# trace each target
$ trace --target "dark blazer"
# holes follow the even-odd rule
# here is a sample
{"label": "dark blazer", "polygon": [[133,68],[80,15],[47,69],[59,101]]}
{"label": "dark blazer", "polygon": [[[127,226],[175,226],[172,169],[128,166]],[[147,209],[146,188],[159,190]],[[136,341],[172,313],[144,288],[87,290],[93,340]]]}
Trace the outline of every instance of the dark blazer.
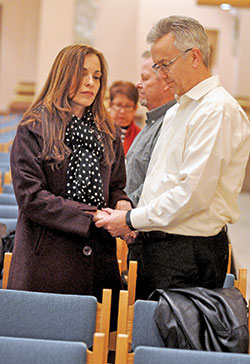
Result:
{"label": "dark blazer", "polygon": [[[92,221],[92,216],[86,212],[97,208],[65,198],[66,186],[66,175],[68,160],[63,163],[61,167],[53,171],[47,162],[43,161],[39,158],[42,148],[42,139],[40,125],[29,123],[18,127],[11,151],[11,167],[14,189],[19,208],[19,215],[17,224],[14,249],[8,284],[8,288],[13,289],[62,293],[95,295],[100,301],[103,288],[112,288],[113,296],[117,294],[121,286],[116,255],[116,241],[105,229],[97,229]],[[125,186],[125,170],[123,146],[117,131],[117,136],[114,142],[115,158],[111,166],[101,165],[101,174],[104,185],[104,195],[108,206],[113,208],[118,200],[122,199],[129,200],[127,196],[123,190]]]}

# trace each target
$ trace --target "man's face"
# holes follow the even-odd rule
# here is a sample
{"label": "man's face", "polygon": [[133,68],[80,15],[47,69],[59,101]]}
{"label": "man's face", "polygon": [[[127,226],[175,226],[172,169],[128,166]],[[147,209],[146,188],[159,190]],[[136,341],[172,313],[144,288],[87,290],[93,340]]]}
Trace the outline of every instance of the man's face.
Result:
{"label": "man's face", "polygon": [[[181,56],[174,62],[168,67],[168,72],[165,73],[161,72],[158,73],[160,78],[164,80],[165,83],[169,88],[173,95],[177,94],[178,96],[182,95],[192,88],[192,59],[191,52],[189,52],[185,55]],[[170,33],[168,33],[154,43],[151,50],[153,61],[156,64],[161,65],[162,63],[166,64],[180,54],[182,53],[174,46],[175,36]]]}
{"label": "man's face", "polygon": [[162,96],[164,95],[164,90],[163,92],[165,82],[159,78],[152,68],[153,62],[151,58],[148,58],[143,61],[141,69],[141,79],[136,84],[139,94],[139,100],[142,106],[144,106],[151,110],[161,105]]}

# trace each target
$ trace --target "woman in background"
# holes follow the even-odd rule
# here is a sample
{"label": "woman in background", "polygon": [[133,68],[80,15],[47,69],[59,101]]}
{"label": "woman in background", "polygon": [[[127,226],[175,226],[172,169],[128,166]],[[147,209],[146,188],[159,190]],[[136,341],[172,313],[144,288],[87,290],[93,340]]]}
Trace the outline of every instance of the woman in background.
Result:
{"label": "woman in background", "polygon": [[105,229],[97,229],[92,221],[97,216],[105,213],[100,210],[108,206],[115,208],[121,203],[132,207],[123,189],[125,185],[125,170],[123,149],[118,129],[111,120],[103,104],[107,80],[107,67],[103,55],[92,47],[77,44],[68,46],[60,51],[53,64],[47,80],[41,93],[25,114],[18,127],[17,132],[11,151],[11,166],[14,189],[19,208],[19,215],[16,230],[15,243],[8,284],[8,288],[22,290],[70,294],[93,295],[101,302],[103,288],[112,288],[113,307],[111,329],[115,327],[116,310],[121,283],[116,255],[116,241]]}
{"label": "woman in background", "polygon": [[130,82],[122,81],[115,81],[111,86],[109,90],[110,100],[110,113],[112,118],[114,122],[120,126],[122,130],[122,140],[124,149],[125,157],[128,151],[128,150],[137,134],[142,130],[135,124],[134,119],[138,104],[138,91],[134,84]]}

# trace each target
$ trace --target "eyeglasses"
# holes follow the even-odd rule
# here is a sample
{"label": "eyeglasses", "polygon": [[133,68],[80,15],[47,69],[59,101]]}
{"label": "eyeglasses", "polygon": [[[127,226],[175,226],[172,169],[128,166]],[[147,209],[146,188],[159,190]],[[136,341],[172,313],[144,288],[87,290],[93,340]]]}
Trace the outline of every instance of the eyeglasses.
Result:
{"label": "eyeglasses", "polygon": [[185,54],[191,50],[193,49],[191,48],[188,49],[182,52],[167,63],[165,64],[163,63],[159,65],[160,64],[153,64],[152,67],[154,71],[158,74],[160,72],[164,73],[162,74],[167,74],[169,71],[169,66],[173,64],[177,59]]}
{"label": "eyeglasses", "polygon": [[126,111],[126,112],[130,112],[135,109],[135,106],[131,105],[127,105],[117,104],[112,103],[111,107],[112,106],[116,111],[121,111],[122,109]]}

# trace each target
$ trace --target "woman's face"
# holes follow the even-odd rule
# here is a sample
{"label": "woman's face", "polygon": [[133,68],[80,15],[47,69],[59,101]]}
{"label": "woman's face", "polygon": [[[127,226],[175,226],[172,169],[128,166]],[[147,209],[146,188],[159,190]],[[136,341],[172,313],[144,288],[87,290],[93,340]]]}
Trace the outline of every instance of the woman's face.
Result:
{"label": "woman's face", "polygon": [[127,127],[131,124],[134,119],[134,118],[136,111],[136,106],[133,101],[129,99],[126,95],[122,94],[117,94],[110,105],[110,113],[113,121],[121,127]]}
{"label": "woman's face", "polygon": [[72,82],[69,93],[70,103],[73,113],[80,118],[81,118],[84,112],[86,107],[90,106],[94,101],[100,87],[101,71],[101,66],[99,58],[94,54],[87,54],[85,57],[83,67],[83,78],[81,84],[79,88],[76,93],[75,90],[74,81]]}

